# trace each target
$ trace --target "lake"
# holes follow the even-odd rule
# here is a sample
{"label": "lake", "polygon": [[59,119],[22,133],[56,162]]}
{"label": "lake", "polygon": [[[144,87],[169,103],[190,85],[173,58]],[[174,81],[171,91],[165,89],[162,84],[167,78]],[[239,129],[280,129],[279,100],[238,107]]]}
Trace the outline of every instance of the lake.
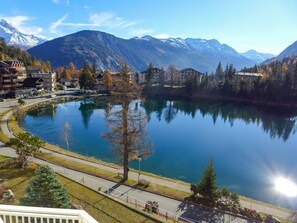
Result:
{"label": "lake", "polygon": [[[296,111],[285,111],[268,108],[262,108],[232,103],[155,99],[150,98],[142,102],[135,102],[131,105],[145,112],[148,116],[147,133],[154,146],[154,154],[145,160],[141,160],[140,166],[141,170],[192,183],[197,183],[209,161],[213,157],[217,176],[218,185],[229,189],[241,195],[297,210],[297,164],[296,160],[297,154]],[[93,156],[108,162],[116,162],[115,156],[111,149],[108,141],[102,137],[102,134],[107,133],[108,129],[104,120],[105,114],[105,103],[103,99],[95,98],[49,105],[28,112],[21,124],[23,128],[47,141],[60,147],[67,148],[63,130],[66,122],[69,126],[69,150],[89,156]],[[136,161],[129,166],[138,169],[139,162]]]}

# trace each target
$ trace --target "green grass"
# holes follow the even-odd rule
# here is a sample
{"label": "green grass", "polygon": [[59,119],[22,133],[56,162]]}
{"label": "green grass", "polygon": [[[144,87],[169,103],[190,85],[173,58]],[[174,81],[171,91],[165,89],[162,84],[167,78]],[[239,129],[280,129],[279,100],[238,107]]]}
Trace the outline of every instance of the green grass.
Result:
{"label": "green grass", "polygon": [[[152,223],[157,221],[146,216],[138,213],[117,202],[94,191],[67,178],[58,175],[58,178],[63,185],[65,185],[72,199],[72,203],[80,205],[91,215],[97,220],[101,223],[118,222],[128,222],[135,223],[139,222]],[[35,166],[33,165],[32,167],[24,169],[12,167],[0,169],[0,176],[8,180],[5,183],[5,188],[12,190],[16,197],[15,201],[8,204],[18,204],[20,198],[26,195],[26,188],[27,188],[29,179],[33,177],[34,175]]]}
{"label": "green grass", "polygon": [[[122,179],[116,176],[119,175],[116,173],[100,169],[97,167],[95,167],[78,162],[70,160],[55,156],[51,154],[46,153],[43,153],[36,155],[53,163],[72,169],[78,170],[82,172],[97,176],[105,179],[113,181],[118,182]],[[146,190],[147,191],[159,194],[168,196],[180,200],[184,200],[184,198],[189,196],[190,194],[189,193],[172,188],[160,185],[153,184],[149,184],[149,186],[144,188],[137,185],[139,184],[134,180],[129,179],[129,180],[124,183],[126,185],[137,188]]]}
{"label": "green grass", "polygon": [[[41,157],[48,160],[52,162],[69,168],[74,169],[100,177],[117,182],[122,179],[118,178],[116,173],[100,169],[99,168],[66,159],[60,158],[56,156],[48,154],[40,154]],[[141,189],[159,194],[164,195],[181,200],[190,195],[189,193],[172,188],[160,185],[150,184],[147,188],[138,187],[137,182],[133,180],[127,180],[125,184],[133,187],[137,187]],[[122,168],[115,164],[109,163],[96,159],[92,157],[88,157],[66,150],[54,145],[46,143],[45,148],[52,151],[73,157],[84,160],[99,164],[116,168]],[[13,116],[9,117],[8,125],[11,131],[15,134],[24,131],[19,127],[18,123]],[[149,173],[143,172],[141,173],[145,175],[154,177],[183,185],[190,186],[190,184],[181,181],[168,178]],[[259,201],[253,200],[254,203],[258,203],[262,205],[271,207],[279,209],[285,211],[289,212],[293,212],[293,211],[278,207],[271,204],[264,203]],[[10,139],[0,131],[0,141],[6,142]],[[24,107],[26,111],[34,107],[35,108],[40,105],[29,106]],[[240,196],[240,199],[250,201],[251,199]],[[1,114],[0,117],[1,118],[10,111],[5,111],[7,112]],[[41,103],[45,105],[45,102]],[[131,171],[135,171],[132,168]]]}
{"label": "green grass", "polygon": [[3,156],[0,155],[0,162],[10,159],[9,157]]}

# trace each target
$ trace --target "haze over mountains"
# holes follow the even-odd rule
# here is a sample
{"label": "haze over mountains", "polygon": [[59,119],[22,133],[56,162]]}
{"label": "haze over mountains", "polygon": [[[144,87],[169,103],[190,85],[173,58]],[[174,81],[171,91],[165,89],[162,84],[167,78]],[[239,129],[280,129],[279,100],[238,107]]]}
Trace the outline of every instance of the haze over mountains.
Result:
{"label": "haze over mountains", "polygon": [[18,46],[23,49],[27,49],[35,46],[44,42],[45,40],[41,38],[37,37],[33,35],[25,34],[19,31],[14,27],[9,24],[6,20],[2,19],[0,21],[0,37],[4,38],[5,42],[10,45]]}
{"label": "haze over mountains", "polygon": [[224,66],[228,64],[232,64],[238,69],[245,67],[250,67],[265,61],[270,61],[274,59],[281,59],[287,56],[297,55],[297,41],[287,48],[277,56],[271,54],[261,53],[254,50],[250,50],[244,53],[239,53],[231,47],[225,44],[221,44],[218,40],[214,39],[209,40],[196,38],[177,38],[159,39],[149,36],[137,37],[129,39],[122,39],[110,34],[98,31],[82,31],[45,42],[45,40],[35,36],[22,33],[3,19],[0,22],[0,37],[4,38],[7,44],[12,45],[19,46],[23,49],[28,49],[28,52],[39,59],[51,61],[54,67],[62,66],[66,66],[71,62],[75,63],[77,67],[81,67],[85,61],[95,64],[100,68],[113,70],[118,69],[121,60],[125,60],[133,68],[138,71],[144,71],[151,62],[154,66],[166,68],[169,64],[173,64],[179,69],[191,67],[202,72],[211,72],[215,70],[219,62]]}

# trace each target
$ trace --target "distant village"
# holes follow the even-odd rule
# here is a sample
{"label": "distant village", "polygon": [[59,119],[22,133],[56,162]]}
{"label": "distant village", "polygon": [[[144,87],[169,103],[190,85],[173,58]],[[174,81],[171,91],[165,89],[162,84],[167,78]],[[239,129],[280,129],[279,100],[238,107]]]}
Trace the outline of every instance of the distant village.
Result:
{"label": "distant village", "polygon": [[[0,97],[5,98],[22,98],[36,95],[42,92],[52,92],[59,89],[64,90],[62,89],[72,88],[79,89],[79,84],[78,77],[72,78],[59,78],[56,72],[52,71],[46,72],[43,71],[42,66],[30,66],[26,68],[23,62],[18,60],[12,60],[8,61],[0,61]],[[187,68],[180,70],[176,70],[173,74],[169,74],[169,72],[159,68],[153,67],[152,72],[151,85],[160,85],[173,84],[176,86],[184,86],[187,80],[194,77],[199,81],[204,74],[192,68]],[[244,82],[258,79],[264,76],[260,73],[236,72],[234,76],[240,81]],[[139,84],[145,85],[147,80],[148,70],[140,72],[129,72],[131,79],[134,79]],[[93,90],[100,91],[106,90],[103,76],[103,72],[98,71],[95,75],[95,86]],[[110,73],[115,80],[119,74],[119,71],[110,71]]]}

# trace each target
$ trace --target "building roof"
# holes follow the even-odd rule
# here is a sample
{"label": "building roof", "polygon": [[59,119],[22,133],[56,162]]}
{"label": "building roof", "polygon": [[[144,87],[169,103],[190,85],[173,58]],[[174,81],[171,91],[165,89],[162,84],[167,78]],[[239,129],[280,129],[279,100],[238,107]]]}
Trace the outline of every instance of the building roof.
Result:
{"label": "building roof", "polygon": [[185,69],[181,69],[179,72],[183,73],[184,72],[188,71],[188,70],[199,73],[199,74],[203,74],[202,73],[192,68],[183,68]]}
{"label": "building roof", "polygon": [[244,76],[252,76],[257,77],[261,77],[264,75],[262,73],[258,73],[244,72],[236,72],[235,75]]}
{"label": "building roof", "polygon": [[42,72],[43,70],[42,71],[42,66],[29,66],[28,69],[29,71],[34,72]]}
{"label": "building roof", "polygon": [[[155,67],[151,68],[153,69],[153,72],[164,72],[164,70],[160,68]],[[140,72],[143,73],[147,73],[148,72],[148,68],[147,70]]]}
{"label": "building roof", "polygon": [[0,65],[0,74],[14,74],[18,73],[18,70],[14,68],[1,67]]}
{"label": "building roof", "polygon": [[40,84],[40,81],[42,84],[43,80],[41,78],[37,77],[33,78],[35,77],[29,77],[31,78],[26,78],[24,81],[24,87],[34,87],[39,84]]}

